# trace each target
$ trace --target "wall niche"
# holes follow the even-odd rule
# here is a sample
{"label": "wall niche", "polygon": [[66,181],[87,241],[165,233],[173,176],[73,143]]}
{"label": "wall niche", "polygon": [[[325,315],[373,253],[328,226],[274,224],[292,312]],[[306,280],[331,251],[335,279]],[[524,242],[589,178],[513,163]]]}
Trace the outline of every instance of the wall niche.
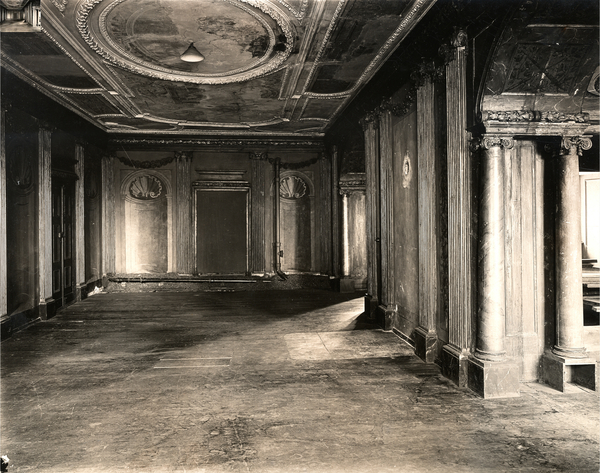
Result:
{"label": "wall niche", "polygon": [[280,219],[281,245],[283,256],[281,263],[283,271],[292,272],[313,272],[313,258],[315,254],[314,244],[315,240],[313,233],[315,229],[314,220],[314,187],[311,177],[306,173],[295,171],[281,172],[279,191],[280,195]]}
{"label": "wall niche", "polygon": [[122,271],[129,274],[136,273],[166,273],[172,271],[173,258],[172,227],[172,191],[168,178],[158,171],[144,170],[131,173],[122,181],[121,192],[123,199],[123,223],[121,233],[121,242],[123,250],[122,265]]}

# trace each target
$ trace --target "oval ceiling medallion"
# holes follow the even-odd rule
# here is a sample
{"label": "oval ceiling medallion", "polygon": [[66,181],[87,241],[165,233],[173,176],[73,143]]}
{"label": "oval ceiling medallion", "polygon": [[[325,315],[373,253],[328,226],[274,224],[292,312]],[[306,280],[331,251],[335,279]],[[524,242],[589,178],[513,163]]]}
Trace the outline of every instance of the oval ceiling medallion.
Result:
{"label": "oval ceiling medallion", "polygon": [[[81,35],[91,48],[112,64],[134,73],[165,80],[203,84],[220,84],[244,81],[270,73],[280,67],[292,52],[294,37],[291,24],[285,14],[272,3],[262,0],[83,0],[77,12],[77,25]],[[192,63],[181,60],[180,56],[192,43],[204,57],[204,61]]]}

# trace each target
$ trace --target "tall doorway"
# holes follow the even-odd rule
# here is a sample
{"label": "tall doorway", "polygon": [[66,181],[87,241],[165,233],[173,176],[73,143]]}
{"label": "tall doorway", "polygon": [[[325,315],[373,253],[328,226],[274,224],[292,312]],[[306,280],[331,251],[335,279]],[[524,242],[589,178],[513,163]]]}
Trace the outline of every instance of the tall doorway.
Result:
{"label": "tall doorway", "polygon": [[75,264],[74,257],[74,230],[75,190],[74,179],[52,178],[52,284],[53,298],[56,304],[56,308],[62,307],[74,300],[75,296],[73,272]]}

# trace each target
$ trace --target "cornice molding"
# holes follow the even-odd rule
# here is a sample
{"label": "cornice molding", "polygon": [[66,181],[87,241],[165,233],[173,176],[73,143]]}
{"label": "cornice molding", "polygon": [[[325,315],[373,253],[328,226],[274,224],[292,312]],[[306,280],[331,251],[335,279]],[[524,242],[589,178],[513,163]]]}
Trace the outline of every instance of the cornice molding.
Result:
{"label": "cornice molding", "polygon": [[144,146],[161,146],[165,145],[172,146],[188,146],[233,147],[249,147],[272,146],[301,147],[308,147],[322,149],[323,145],[322,141],[306,140],[259,140],[250,138],[244,139],[175,139],[154,139],[132,138],[126,138],[122,139],[110,139],[109,146],[139,145]]}

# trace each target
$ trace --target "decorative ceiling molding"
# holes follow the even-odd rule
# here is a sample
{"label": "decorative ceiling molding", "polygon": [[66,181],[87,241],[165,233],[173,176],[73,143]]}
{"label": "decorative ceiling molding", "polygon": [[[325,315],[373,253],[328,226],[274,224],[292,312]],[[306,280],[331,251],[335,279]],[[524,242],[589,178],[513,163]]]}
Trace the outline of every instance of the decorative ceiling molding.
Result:
{"label": "decorative ceiling molding", "polygon": [[58,10],[62,13],[65,11],[68,3],[68,0],[51,0],[51,1]]}
{"label": "decorative ceiling molding", "polygon": [[285,8],[289,10],[296,19],[301,20],[305,17],[306,12],[308,4],[308,0],[301,0],[302,2],[300,6],[300,10],[296,10],[291,6],[284,0],[278,0],[280,4],[282,4]]}
{"label": "decorative ceiling molding", "polygon": [[338,5],[330,21],[330,24],[324,37],[322,41],[321,46],[313,63],[313,65],[303,87],[302,94],[306,94],[308,89],[312,84],[316,71],[320,65],[321,59],[328,43],[335,28],[336,23],[344,8],[348,0],[339,0]]}
{"label": "decorative ceiling molding", "polygon": [[94,125],[99,126],[103,131],[107,131],[106,127],[97,121],[92,119],[89,114],[84,111],[77,105],[59,92],[54,90],[52,86],[17,63],[12,60],[9,56],[0,51],[0,60],[2,67],[16,76],[43,94],[69,110],[75,113]]}
{"label": "decorative ceiling molding", "polygon": [[[287,16],[271,3],[258,0],[223,0],[245,11],[261,22],[269,35],[270,43],[268,50],[260,59],[243,68],[224,73],[208,74],[203,74],[174,70],[158,66],[138,58],[120,48],[109,36],[106,25],[106,18],[112,9],[128,0],[115,0],[111,4],[109,0],[84,0],[79,6],[76,15],[76,24],[80,34],[90,48],[110,63],[131,72],[153,78],[178,82],[216,85],[243,82],[269,74],[280,68],[290,55],[293,49],[295,38],[294,29]],[[255,7],[274,20],[284,33],[286,39],[284,51],[278,51],[271,57],[276,41],[276,34],[262,18],[242,3]],[[99,18],[99,32],[89,26],[93,24],[91,18]],[[102,2],[106,5],[102,10],[101,6]],[[99,6],[99,10],[94,10]]]}
{"label": "decorative ceiling molding", "polygon": [[270,139],[266,140],[259,140],[250,138],[246,139],[183,139],[173,138],[174,139],[131,138],[113,139],[109,140],[109,146],[154,146],[158,145],[177,146],[207,146],[211,147],[215,146],[220,147],[236,147],[245,146],[250,147],[273,146],[300,147],[308,147],[322,149],[323,145],[322,140],[283,140],[279,141]]}

